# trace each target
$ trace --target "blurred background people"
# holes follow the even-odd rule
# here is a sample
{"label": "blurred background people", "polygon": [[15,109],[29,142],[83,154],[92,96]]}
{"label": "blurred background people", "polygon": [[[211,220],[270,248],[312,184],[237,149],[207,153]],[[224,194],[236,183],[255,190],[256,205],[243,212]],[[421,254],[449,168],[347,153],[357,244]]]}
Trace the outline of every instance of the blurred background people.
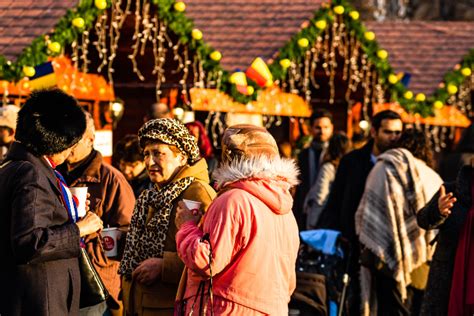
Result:
{"label": "blurred background people", "polygon": [[12,105],[7,105],[0,108],[0,163],[3,161],[10,146],[15,139],[15,132],[19,107]]}
{"label": "blurred background people", "polygon": [[310,189],[315,183],[325,151],[328,145],[329,140],[333,133],[333,119],[332,114],[328,111],[323,109],[319,109],[314,111],[309,120],[312,139],[311,145],[299,153],[298,158],[298,165],[300,172],[300,183],[296,188],[295,199],[293,207],[293,211],[297,220],[300,230],[304,230],[306,227],[306,217],[304,213],[304,201],[307,194]]}
{"label": "blurred background people", "polygon": [[439,166],[439,172],[444,181],[449,182],[455,181],[460,169],[465,165],[469,165],[472,158],[474,158],[474,124],[471,124],[468,128],[464,130],[460,140],[454,151],[445,153],[442,157]]}
{"label": "blurred background people", "polygon": [[209,179],[206,161],[200,157],[197,144],[184,125],[175,119],[157,119],[146,122],[141,128],[138,133],[140,145],[143,149],[145,165],[153,187],[142,192],[136,203],[129,232],[127,238],[125,250],[119,272],[122,277],[122,286],[125,315],[173,315],[175,299],[179,281],[183,271],[184,265],[176,252],[176,243],[175,236],[177,229],[175,222],[176,209],[178,201],[185,199],[196,201],[202,203],[198,211],[205,211],[215,196],[215,192],[209,185]]}
{"label": "blurred background people", "polygon": [[173,115],[169,108],[168,104],[162,102],[158,102],[150,105],[144,118],[145,122],[153,119],[164,118],[173,118]]}
{"label": "blurred background people", "polygon": [[[101,154],[93,148],[95,136],[94,122],[90,113],[86,112],[87,127],[85,132],[64,163],[57,167],[70,187],[87,187],[90,195],[90,210],[101,218],[105,227],[118,227],[126,231],[130,223],[135,201],[132,189],[122,174],[112,166],[104,162]],[[100,316],[108,308],[112,315],[122,315],[122,304],[119,298],[120,286],[120,278],[117,273],[119,265],[120,256],[113,258],[106,256],[100,234],[95,233],[86,236],[85,241],[86,249],[97,271],[101,277],[110,295],[108,301],[98,305],[81,310],[81,315]]]}
{"label": "blurred background people", "polygon": [[436,192],[442,183],[440,176],[433,169],[433,155],[430,142],[424,131],[413,129],[404,131],[398,142],[398,148],[388,150],[377,157],[377,162],[367,178],[364,193],[355,216],[357,234],[363,250],[361,254],[361,293],[364,315],[419,315],[421,302],[428,276],[427,261],[431,260],[432,248],[429,244],[434,237],[432,233],[419,228],[416,222],[416,214]]}
{"label": "blurred background people", "polygon": [[306,223],[306,229],[315,229],[320,215],[327,201],[340,159],[351,150],[351,142],[343,132],[338,132],[333,135],[329,141],[328,147],[324,154],[319,172],[315,182],[306,196],[304,204],[304,212],[307,216]]}
{"label": "blurred background people", "polygon": [[[176,219],[176,224],[179,230],[176,236],[178,253],[188,269],[187,282],[181,297],[185,316],[191,313],[210,315],[288,315],[288,303],[296,285],[296,269],[295,265],[299,244],[298,227],[291,209],[293,200],[289,189],[297,183],[298,170],[295,163],[291,160],[281,158],[275,140],[265,128],[243,124],[229,127],[224,133],[222,141],[222,160],[219,168],[215,170],[214,175],[220,188],[220,194],[212,203],[204,217],[202,227],[198,226],[199,214],[195,215],[180,202]],[[208,280],[212,275],[212,289]],[[209,292],[213,293],[212,303],[209,296]]]}
{"label": "blurred background people", "polygon": [[430,315],[474,315],[474,207],[473,203],[474,191],[474,160],[471,159],[470,163],[462,167],[455,182],[445,183],[424,208],[418,212],[417,217],[418,223],[422,228],[431,230],[438,229],[436,249],[431,264],[428,283],[421,310],[421,315],[425,316]]}
{"label": "blurred background people", "polygon": [[199,148],[201,157],[205,159],[208,165],[209,174],[211,175],[213,171],[217,166],[217,159],[215,158],[211,142],[208,136],[204,126],[201,122],[197,121],[193,121],[185,124],[189,131],[191,135],[195,137]]}
{"label": "blurred background people", "polygon": [[0,315],[78,315],[79,310],[81,279],[79,269],[80,237],[96,232],[102,228],[102,223],[98,216],[91,212],[79,221],[72,199],[72,195],[59,174],[54,168],[65,160],[80,140],[86,128],[85,116],[77,101],[72,97],[59,90],[46,90],[32,93],[18,114],[18,123],[16,127],[16,141],[12,144],[5,160],[0,166],[0,232],[1,236],[0,249],[3,267],[0,272]]}
{"label": "blurred background people", "polygon": [[151,188],[151,182],[146,170],[143,154],[143,150],[140,146],[137,135],[127,135],[116,143],[114,154],[114,158],[120,171],[121,171],[131,186],[134,192],[136,198],[138,198],[141,192],[147,189]]}
{"label": "blurred background people", "polygon": [[355,233],[355,221],[354,217],[364,190],[366,180],[369,173],[376,161],[376,157],[383,152],[391,148],[395,147],[403,129],[403,124],[400,115],[393,111],[388,110],[379,112],[373,116],[371,122],[372,126],[370,131],[371,139],[361,148],[350,152],[342,158],[337,169],[335,178],[326,205],[323,210],[318,221],[318,228],[328,228],[340,231],[343,237],[349,240],[352,249],[349,267],[349,274],[352,279],[350,283],[348,299],[351,315],[360,315],[360,292],[358,278],[360,268],[359,261],[359,245],[357,237]]}

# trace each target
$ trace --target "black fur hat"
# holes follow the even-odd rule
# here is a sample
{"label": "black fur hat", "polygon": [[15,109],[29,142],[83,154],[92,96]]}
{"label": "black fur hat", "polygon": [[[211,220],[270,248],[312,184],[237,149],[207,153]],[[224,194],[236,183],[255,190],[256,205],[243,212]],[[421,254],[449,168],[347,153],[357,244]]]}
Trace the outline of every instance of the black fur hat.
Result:
{"label": "black fur hat", "polygon": [[19,112],[15,138],[29,149],[36,156],[57,154],[76,144],[81,139],[86,127],[86,121],[84,112],[75,98],[58,89],[34,91]]}

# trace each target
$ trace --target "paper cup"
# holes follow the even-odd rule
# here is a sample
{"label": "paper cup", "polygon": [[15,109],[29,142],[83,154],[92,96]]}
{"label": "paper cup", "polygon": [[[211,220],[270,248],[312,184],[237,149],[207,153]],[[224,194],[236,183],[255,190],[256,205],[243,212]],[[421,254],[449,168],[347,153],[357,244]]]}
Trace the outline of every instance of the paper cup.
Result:
{"label": "paper cup", "polygon": [[188,209],[191,210],[195,209],[200,210],[201,202],[185,199],[182,200]]}
{"label": "paper cup", "polygon": [[78,216],[81,218],[85,216],[86,214],[86,204],[88,188],[86,187],[70,187],[71,194],[77,198],[78,203],[77,208]]}
{"label": "paper cup", "polygon": [[119,229],[117,227],[114,227],[110,228],[104,228],[101,233],[102,239],[102,243],[105,253],[106,256],[111,257],[116,257],[118,253],[118,240],[121,233]]}

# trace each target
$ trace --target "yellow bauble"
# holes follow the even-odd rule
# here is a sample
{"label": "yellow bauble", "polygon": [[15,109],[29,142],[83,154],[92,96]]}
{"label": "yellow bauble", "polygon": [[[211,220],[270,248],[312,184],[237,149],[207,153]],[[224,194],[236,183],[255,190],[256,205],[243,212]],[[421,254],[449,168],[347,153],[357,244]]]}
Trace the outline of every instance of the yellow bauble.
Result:
{"label": "yellow bauble", "polygon": [[425,94],[421,93],[418,93],[415,98],[416,101],[421,102],[425,101],[426,99],[426,98]]}
{"label": "yellow bauble", "polygon": [[413,98],[413,92],[409,91],[407,91],[404,93],[404,97],[409,100]]}
{"label": "yellow bauble", "polygon": [[298,41],[298,45],[303,48],[304,48],[308,47],[309,43],[309,40],[306,38],[300,38]]}
{"label": "yellow bauble", "polygon": [[462,68],[461,71],[462,75],[467,77],[471,75],[472,72],[471,69],[466,67],[467,68]]}
{"label": "yellow bauble", "polygon": [[339,6],[335,6],[333,9],[333,10],[335,13],[341,15],[339,14],[343,14],[345,9],[344,8],[342,5],[337,5]]}
{"label": "yellow bauble", "polygon": [[441,101],[438,100],[433,103],[433,107],[437,109],[441,109],[444,105],[445,104]]}
{"label": "yellow bauble", "polygon": [[394,84],[398,82],[398,77],[396,75],[392,74],[390,74],[388,78],[389,83]]}
{"label": "yellow bauble", "polygon": [[95,0],[94,2],[94,6],[95,5],[97,9],[102,10],[104,10],[107,6],[107,1],[105,0]]}
{"label": "yellow bauble", "polygon": [[252,95],[253,94],[255,90],[253,86],[248,86],[247,89],[247,93],[248,95]]}
{"label": "yellow bauble", "polygon": [[327,24],[326,20],[319,20],[315,22],[316,27],[321,30],[325,29],[327,25]]}
{"label": "yellow bauble", "polygon": [[217,51],[213,51],[210,55],[210,58],[215,61],[219,61],[222,57],[222,55],[219,51],[215,50]]}
{"label": "yellow bauble", "polygon": [[192,38],[196,40],[201,40],[203,36],[202,32],[198,29],[193,29],[192,32]]}
{"label": "yellow bauble", "polygon": [[24,74],[28,77],[32,77],[34,76],[36,72],[34,67],[28,66],[23,66],[23,68],[22,69]]}
{"label": "yellow bauble", "polygon": [[388,57],[388,53],[387,51],[382,49],[383,50],[379,50],[377,51],[377,55],[380,59],[384,60]]}
{"label": "yellow bauble", "polygon": [[85,24],[85,23],[84,19],[80,17],[77,17],[72,20],[73,27],[74,25],[77,28],[83,28]]}
{"label": "yellow bauble", "polygon": [[51,52],[56,53],[60,52],[61,48],[61,46],[59,42],[51,42],[48,44],[48,48]]}
{"label": "yellow bauble", "polygon": [[180,1],[174,4],[174,9],[178,12],[184,12],[186,8],[186,6],[184,2]]}
{"label": "yellow bauble", "polygon": [[281,65],[283,69],[286,69],[290,67],[291,65],[291,61],[288,59],[284,59],[280,60],[279,64]]}
{"label": "yellow bauble", "polygon": [[364,34],[365,39],[368,39],[366,40],[371,41],[375,39],[375,33],[370,31],[366,32]]}
{"label": "yellow bauble", "polygon": [[452,95],[457,93],[458,91],[458,90],[457,86],[456,86],[452,84],[448,84],[447,89],[448,93]]}
{"label": "yellow bauble", "polygon": [[354,20],[358,20],[360,15],[358,11],[351,11],[349,14],[350,17]]}

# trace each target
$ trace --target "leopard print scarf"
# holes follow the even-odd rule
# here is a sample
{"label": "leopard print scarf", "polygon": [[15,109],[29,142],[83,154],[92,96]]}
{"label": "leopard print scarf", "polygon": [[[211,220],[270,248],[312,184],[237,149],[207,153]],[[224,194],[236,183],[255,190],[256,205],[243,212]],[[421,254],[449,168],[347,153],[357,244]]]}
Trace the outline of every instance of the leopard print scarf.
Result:
{"label": "leopard print scarf", "polygon": [[[150,189],[143,191],[137,200],[131,222],[130,229],[127,235],[126,244],[124,254],[120,263],[119,274],[124,275],[130,275],[137,266],[143,261],[149,258],[163,258],[165,241],[170,223],[170,216],[173,206],[174,200],[194,181],[194,177],[186,177],[174,182],[172,182],[160,189],[154,187]],[[151,206],[155,211],[147,224],[148,211]]]}

